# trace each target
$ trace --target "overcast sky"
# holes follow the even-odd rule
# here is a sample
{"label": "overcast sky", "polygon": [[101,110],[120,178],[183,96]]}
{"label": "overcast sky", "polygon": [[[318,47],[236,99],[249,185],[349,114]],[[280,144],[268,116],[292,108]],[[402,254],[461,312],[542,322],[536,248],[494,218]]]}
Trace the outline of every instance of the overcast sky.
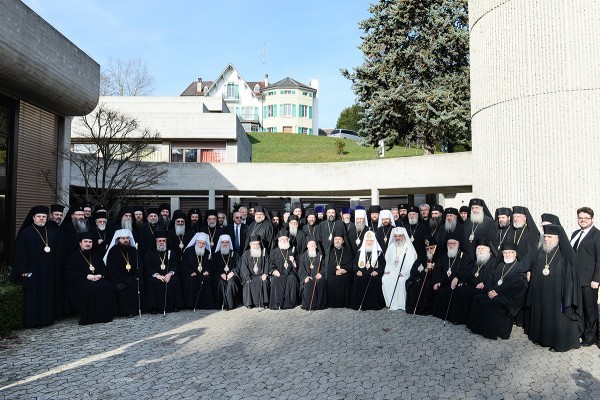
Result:
{"label": "overcast sky", "polygon": [[[150,0],[23,0],[26,4],[100,64],[105,64],[109,58],[141,58],[147,62],[150,73],[156,80],[154,95],[179,95],[196,78],[215,80],[228,63],[232,63],[246,81],[262,80],[267,72],[271,83],[289,76],[306,84],[313,78],[319,79],[319,124],[321,128],[333,128],[342,109],[353,104],[355,98],[350,82],[341,76],[339,68],[353,68],[362,63],[362,54],[357,47],[361,42],[358,22],[368,17],[369,1],[359,0],[235,0],[231,1],[185,0],[157,1]],[[264,47],[267,51],[262,64]]]}

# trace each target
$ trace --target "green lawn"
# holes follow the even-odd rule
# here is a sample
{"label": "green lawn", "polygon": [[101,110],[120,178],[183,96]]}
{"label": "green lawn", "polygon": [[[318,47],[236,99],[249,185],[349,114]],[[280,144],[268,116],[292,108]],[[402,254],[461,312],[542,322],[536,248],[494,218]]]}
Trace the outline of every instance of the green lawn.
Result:
{"label": "green lawn", "polygon": [[[356,141],[345,139],[345,151],[343,155],[336,155],[335,138],[309,135],[285,133],[254,132],[248,133],[252,148],[252,162],[338,162],[375,159],[379,159],[375,149],[359,145]],[[393,149],[385,152],[385,158],[391,158],[420,155],[424,154],[422,149],[395,147]]]}

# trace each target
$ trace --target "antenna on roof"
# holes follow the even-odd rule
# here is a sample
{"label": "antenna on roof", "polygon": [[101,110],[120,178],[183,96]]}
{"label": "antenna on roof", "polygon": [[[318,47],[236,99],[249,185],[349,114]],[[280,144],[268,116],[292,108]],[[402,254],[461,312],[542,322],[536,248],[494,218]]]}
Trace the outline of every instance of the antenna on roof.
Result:
{"label": "antenna on roof", "polygon": [[265,64],[267,64],[266,58],[267,56],[267,51],[266,42],[263,42],[263,48],[261,51],[261,59],[260,61],[262,65],[262,73],[264,77],[265,75]]}

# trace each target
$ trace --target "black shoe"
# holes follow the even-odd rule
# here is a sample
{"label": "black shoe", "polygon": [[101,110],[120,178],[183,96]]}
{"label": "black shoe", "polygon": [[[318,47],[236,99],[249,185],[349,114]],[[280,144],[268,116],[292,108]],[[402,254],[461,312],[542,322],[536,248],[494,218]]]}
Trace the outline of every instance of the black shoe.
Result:
{"label": "black shoe", "polygon": [[136,315],[132,314],[129,314],[128,313],[127,318],[132,318]]}
{"label": "black shoe", "polygon": [[152,310],[151,313],[153,315],[157,313],[157,311],[156,310]]}
{"label": "black shoe", "polygon": [[551,352],[556,352],[556,350],[554,348],[550,347],[549,350]]}
{"label": "black shoe", "polygon": [[594,342],[589,342],[583,341],[582,343],[581,341],[581,346],[584,347],[589,347],[595,344]]}

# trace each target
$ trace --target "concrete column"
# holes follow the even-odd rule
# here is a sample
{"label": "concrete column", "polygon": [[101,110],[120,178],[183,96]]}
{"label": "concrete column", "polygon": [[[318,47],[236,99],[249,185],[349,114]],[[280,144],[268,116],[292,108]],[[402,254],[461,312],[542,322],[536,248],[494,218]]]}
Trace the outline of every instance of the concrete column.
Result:
{"label": "concrete column", "polygon": [[371,204],[374,205],[379,205],[379,189],[376,188],[372,188],[371,191]]}
{"label": "concrete column", "polygon": [[216,194],[214,189],[209,189],[208,194],[208,208],[211,209],[215,209],[216,207]]}
{"label": "concrete column", "polygon": [[71,129],[72,117],[59,118],[57,151],[57,161],[56,202],[62,204],[69,204],[69,199],[71,176],[70,174],[71,170],[68,155],[70,151],[71,137]]}
{"label": "concrete column", "polygon": [[180,207],[180,198],[178,197],[171,197],[170,199],[171,213],[172,216],[173,211],[179,209]]}

